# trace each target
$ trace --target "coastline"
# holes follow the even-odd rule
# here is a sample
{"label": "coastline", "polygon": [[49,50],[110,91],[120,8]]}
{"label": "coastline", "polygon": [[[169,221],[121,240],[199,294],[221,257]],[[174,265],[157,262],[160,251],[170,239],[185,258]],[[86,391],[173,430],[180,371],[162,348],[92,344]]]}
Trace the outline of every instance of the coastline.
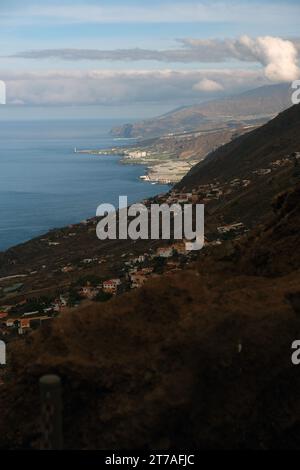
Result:
{"label": "coastline", "polygon": [[157,153],[150,147],[113,148],[104,150],[92,149],[87,149],[79,150],[75,149],[74,154],[81,154],[108,157],[113,156],[120,156],[120,164],[127,165],[144,165],[146,169],[145,175],[140,176],[141,180],[152,184],[173,185],[177,183],[189,172],[191,168],[199,162],[199,160],[183,160],[168,152]]}
{"label": "coastline", "polygon": [[[72,179],[68,168],[66,173],[67,179],[62,192],[58,194],[45,191],[41,188],[41,195],[36,189],[23,195],[23,205],[18,204],[18,200],[22,197],[17,193],[14,199],[10,195],[10,201],[6,206],[6,212],[11,214],[5,218],[10,221],[7,230],[3,219],[3,228],[0,234],[0,254],[6,253],[7,251],[36,239],[54,230],[59,230],[68,226],[78,224],[82,221],[95,217],[97,205],[104,202],[116,204],[119,194],[128,194],[130,204],[153,197],[160,192],[166,192],[170,189],[164,185],[147,186],[140,177],[145,173],[145,169],[136,164],[134,169],[120,167],[122,156],[116,153],[113,163],[108,165],[104,163],[99,166],[90,161],[85,164],[85,159],[81,158],[79,165],[84,170],[83,177],[78,176],[78,187],[76,182],[76,187],[73,177],[76,178],[78,161],[72,171]],[[26,217],[14,216],[14,200],[19,207],[27,208]],[[91,172],[91,186],[87,186],[86,180]],[[17,222],[22,229],[21,231],[13,230]],[[70,157],[67,158],[66,166],[70,166]],[[43,207],[52,207],[51,211],[44,210]],[[113,183],[109,183],[109,174]],[[9,189],[6,197],[9,201]]]}
{"label": "coastline", "polygon": [[[134,177],[143,184],[153,185],[153,190],[146,191],[146,196],[138,194],[143,192],[140,188],[137,192],[136,201],[142,200],[145,196],[151,197],[157,192],[168,192],[171,187],[182,179],[188,172],[194,164],[198,163],[199,159],[194,161],[179,159],[177,155],[171,151],[167,151],[167,147],[159,148],[156,147],[157,140],[153,139],[150,141],[137,141],[137,139],[127,139],[127,144],[125,144],[124,139],[115,139],[109,143],[107,148],[88,148],[89,142],[74,141],[75,147],[71,147],[70,157],[74,148],[74,154],[85,156],[93,156],[102,158],[117,157],[117,165],[123,165],[142,166],[145,168]],[[11,248],[15,247],[34,239],[58,227],[63,227],[69,224],[78,223],[86,217],[92,217],[93,213],[88,209],[80,212],[80,205],[77,205],[78,210],[68,212],[74,217],[67,217],[65,221],[61,213],[64,204],[60,204],[60,209],[53,219],[50,215],[49,220],[43,221],[43,214],[38,220],[41,230],[37,229],[32,225],[26,221],[22,222],[23,232],[20,237],[13,237],[10,240],[10,235],[0,243],[0,252],[5,252]],[[162,191],[155,186],[165,186]],[[119,140],[123,140],[123,145],[120,144]],[[30,205],[30,200],[25,203]],[[86,198],[83,193],[82,198]],[[66,150],[63,151],[66,156]]]}

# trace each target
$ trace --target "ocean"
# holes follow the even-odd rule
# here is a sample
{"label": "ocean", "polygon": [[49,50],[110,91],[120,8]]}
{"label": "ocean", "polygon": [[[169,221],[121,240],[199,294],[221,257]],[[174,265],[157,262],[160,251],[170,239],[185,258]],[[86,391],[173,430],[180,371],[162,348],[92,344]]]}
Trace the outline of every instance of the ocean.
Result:
{"label": "ocean", "polygon": [[110,128],[121,122],[98,120],[73,120],[62,120],[10,122],[0,122],[0,251],[21,243],[47,232],[48,230],[79,222],[87,218],[95,216],[97,206],[102,203],[111,203],[117,206],[119,195],[127,195],[130,203],[167,191],[169,187],[162,185],[152,185],[138,179],[146,171],[142,165],[121,165],[119,156],[92,156],[84,154],[74,153],[74,146],[78,149],[105,148],[128,145],[128,141],[114,140],[108,133]]}

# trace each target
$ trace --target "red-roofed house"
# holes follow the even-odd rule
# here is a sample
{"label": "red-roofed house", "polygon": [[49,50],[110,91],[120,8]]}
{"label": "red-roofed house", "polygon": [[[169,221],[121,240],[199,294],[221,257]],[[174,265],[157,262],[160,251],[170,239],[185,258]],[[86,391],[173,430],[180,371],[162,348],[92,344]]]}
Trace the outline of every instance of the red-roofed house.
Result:
{"label": "red-roofed house", "polygon": [[30,319],[20,319],[20,328],[24,329],[29,328],[30,328]]}
{"label": "red-roofed house", "polygon": [[121,284],[121,280],[119,279],[112,279],[104,282],[103,283],[103,291],[114,295],[117,293],[118,289]]}

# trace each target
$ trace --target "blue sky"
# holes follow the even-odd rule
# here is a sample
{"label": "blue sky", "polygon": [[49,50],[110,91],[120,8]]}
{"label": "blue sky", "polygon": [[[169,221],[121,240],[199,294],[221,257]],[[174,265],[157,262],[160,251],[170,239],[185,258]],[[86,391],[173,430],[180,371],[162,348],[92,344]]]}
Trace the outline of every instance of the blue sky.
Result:
{"label": "blue sky", "polygon": [[113,0],[105,1],[87,0],[45,0],[41,1],[1,0],[0,7],[0,78],[7,82],[8,104],[16,106],[103,106],[112,117],[121,106],[122,113],[143,114],[159,113],[183,104],[189,104],[265,84],[289,80],[297,76],[300,46],[299,36],[300,10],[300,0],[289,0],[284,2],[277,0],[209,0],[162,0]]}
{"label": "blue sky", "polygon": [[[55,46],[70,47],[90,46],[107,48],[143,46],[152,47],[165,47],[172,44],[176,37],[228,37],[246,34],[253,36],[264,35],[278,35],[288,37],[298,36],[300,18],[294,14],[300,11],[299,0],[280,1],[274,0],[255,1],[251,0],[229,1],[171,1],[145,0],[133,1],[127,0],[93,1],[47,0],[33,2],[24,0],[2,0],[0,7],[1,18],[0,43],[8,46],[8,52],[16,51],[21,47],[34,48],[38,45],[46,48]],[[193,14],[202,5],[206,10],[205,14]],[[186,12],[186,18],[182,21],[182,10]],[[129,11],[126,16],[116,12]],[[85,16],[81,15],[82,10],[86,12]],[[95,11],[100,13],[93,17]],[[115,20],[109,19],[115,16]]]}

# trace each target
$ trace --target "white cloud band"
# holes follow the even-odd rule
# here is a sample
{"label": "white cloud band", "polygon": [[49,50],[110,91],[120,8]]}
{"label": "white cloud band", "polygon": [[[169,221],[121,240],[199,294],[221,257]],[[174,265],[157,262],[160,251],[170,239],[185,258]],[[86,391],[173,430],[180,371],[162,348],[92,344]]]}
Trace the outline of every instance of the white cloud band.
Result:
{"label": "white cloud band", "polygon": [[102,50],[76,49],[57,49],[28,51],[15,54],[14,57],[30,59],[49,59],[53,58],[71,61],[85,60],[96,61],[158,61],[168,63],[208,63],[225,62],[233,59],[242,62],[260,63],[264,68],[266,77],[272,81],[292,81],[300,77],[300,71],[298,65],[298,57],[300,48],[298,40],[294,42],[277,37],[266,36],[253,39],[248,36],[243,36],[237,39],[216,40],[188,39],[181,40],[182,48],[171,50],[148,50],[140,48],[108,51]]}
{"label": "white cloud band", "polygon": [[131,103],[152,102],[169,103],[173,106],[197,102],[208,97],[215,93],[219,94],[223,92],[229,94],[260,86],[267,82],[263,75],[258,71],[251,71],[222,69],[173,71],[167,69],[158,71],[147,70],[119,72],[111,70],[67,71],[31,72],[24,74],[3,72],[2,75],[7,84],[8,103],[44,105],[94,104],[111,105]]}

